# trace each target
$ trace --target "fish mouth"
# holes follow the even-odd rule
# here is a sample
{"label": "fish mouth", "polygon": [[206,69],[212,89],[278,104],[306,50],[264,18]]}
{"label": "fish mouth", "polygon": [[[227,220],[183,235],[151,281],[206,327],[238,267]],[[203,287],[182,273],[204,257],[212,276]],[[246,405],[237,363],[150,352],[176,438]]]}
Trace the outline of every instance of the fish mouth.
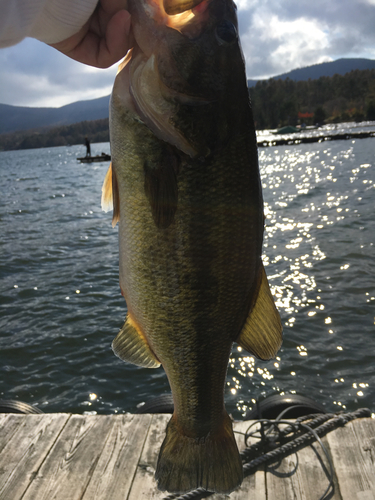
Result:
{"label": "fish mouth", "polygon": [[166,13],[171,16],[172,15],[180,14],[187,11],[191,11],[199,5],[205,2],[203,0],[163,0],[163,6]]}
{"label": "fish mouth", "polygon": [[[140,0],[135,4],[137,0],[133,0],[134,9],[139,19],[147,17],[149,21],[154,22],[159,28],[162,26],[172,28],[182,33],[190,38],[197,36],[200,32],[204,23],[207,19],[207,9],[212,0]],[[141,10],[144,12],[140,15]]]}

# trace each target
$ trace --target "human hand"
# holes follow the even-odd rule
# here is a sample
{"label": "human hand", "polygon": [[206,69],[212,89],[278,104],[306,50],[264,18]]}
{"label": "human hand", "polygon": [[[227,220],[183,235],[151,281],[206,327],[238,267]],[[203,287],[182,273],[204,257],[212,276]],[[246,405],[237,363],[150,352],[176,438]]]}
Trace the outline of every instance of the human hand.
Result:
{"label": "human hand", "polygon": [[114,64],[124,57],[130,47],[129,41],[130,21],[130,15],[127,9],[127,0],[100,0],[99,4],[88,21],[79,32],[65,40],[51,45],[53,47],[73,59],[88,65],[100,68],[106,68]]}

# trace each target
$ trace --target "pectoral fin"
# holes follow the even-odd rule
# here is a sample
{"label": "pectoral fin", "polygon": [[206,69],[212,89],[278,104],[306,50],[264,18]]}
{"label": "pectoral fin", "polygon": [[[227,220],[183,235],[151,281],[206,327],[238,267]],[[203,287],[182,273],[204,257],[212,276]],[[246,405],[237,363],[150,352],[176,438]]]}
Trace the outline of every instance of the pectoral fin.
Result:
{"label": "pectoral fin", "polygon": [[240,335],[236,340],[239,345],[259,358],[265,360],[275,357],[282,343],[282,329],[281,320],[273,299],[263,265],[261,265],[260,276],[257,298],[255,304],[246,320],[245,324]]}
{"label": "pectoral fin", "polygon": [[119,188],[116,173],[113,167],[112,168],[112,182],[113,204],[113,208],[112,227],[114,228],[119,221],[120,219],[120,205]]}
{"label": "pectoral fin", "polygon": [[110,163],[110,165],[105,177],[102,188],[102,192],[101,205],[103,211],[107,212],[113,209],[113,203],[112,180],[112,163]]}
{"label": "pectoral fin", "polygon": [[160,366],[160,363],[152,351],[146,339],[129,315],[128,315],[122,328],[112,343],[112,348],[115,354],[121,359],[136,365],[148,368],[156,368]]}
{"label": "pectoral fin", "polygon": [[113,168],[111,163],[107,172],[103,183],[102,190],[101,206],[103,211],[107,212],[113,209],[112,227],[114,227],[120,218],[120,210],[119,193],[117,179],[115,171]]}

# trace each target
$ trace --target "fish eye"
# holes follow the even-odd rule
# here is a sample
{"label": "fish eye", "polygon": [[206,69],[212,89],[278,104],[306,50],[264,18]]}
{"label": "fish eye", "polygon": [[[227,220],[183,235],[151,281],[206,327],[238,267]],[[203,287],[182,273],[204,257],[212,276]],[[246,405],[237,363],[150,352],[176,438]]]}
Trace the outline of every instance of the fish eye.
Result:
{"label": "fish eye", "polygon": [[221,44],[225,43],[227,44],[231,44],[237,40],[238,35],[236,27],[230,21],[224,20],[216,27],[216,37],[218,40],[220,45]]}

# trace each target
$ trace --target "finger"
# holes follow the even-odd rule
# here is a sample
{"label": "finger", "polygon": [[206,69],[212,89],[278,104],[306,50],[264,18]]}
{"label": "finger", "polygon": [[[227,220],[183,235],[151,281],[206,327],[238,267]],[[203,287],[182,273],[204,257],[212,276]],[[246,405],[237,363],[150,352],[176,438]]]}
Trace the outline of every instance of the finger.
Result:
{"label": "finger", "polygon": [[108,67],[117,62],[126,55],[129,48],[129,36],[131,20],[129,12],[124,10],[121,10],[115,14],[107,24],[105,39],[101,41],[101,47],[98,59],[99,67]]}
{"label": "finger", "polygon": [[92,22],[90,28],[86,25],[82,28],[80,32],[66,41],[50,45],[75,60],[94,67],[103,68],[107,68],[120,60],[127,52],[129,48],[130,14],[126,11],[119,11],[108,23],[106,32],[108,36],[108,40],[102,35],[96,33],[92,28]]}
{"label": "finger", "polygon": [[121,10],[128,10],[128,4],[127,0],[100,0],[100,7],[108,14],[112,17],[115,13]]}
{"label": "finger", "polygon": [[94,13],[91,19],[90,26],[90,30],[99,35],[104,37],[105,35],[108,24],[110,21],[117,13],[127,9],[127,0],[100,0]]}

